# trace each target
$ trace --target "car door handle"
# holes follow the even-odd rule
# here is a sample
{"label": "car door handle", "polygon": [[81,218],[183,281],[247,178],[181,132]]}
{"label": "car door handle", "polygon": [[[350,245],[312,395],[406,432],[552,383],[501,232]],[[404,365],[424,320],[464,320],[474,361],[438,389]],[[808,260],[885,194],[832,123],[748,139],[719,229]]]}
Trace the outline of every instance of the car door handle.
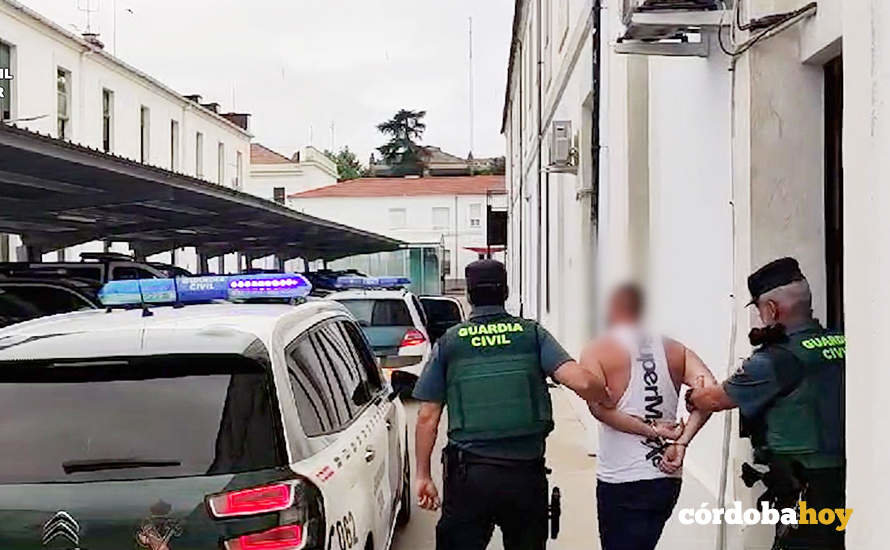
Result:
{"label": "car door handle", "polygon": [[372,447],[368,447],[365,451],[364,457],[365,461],[369,463],[373,461],[375,459],[376,455],[376,451]]}

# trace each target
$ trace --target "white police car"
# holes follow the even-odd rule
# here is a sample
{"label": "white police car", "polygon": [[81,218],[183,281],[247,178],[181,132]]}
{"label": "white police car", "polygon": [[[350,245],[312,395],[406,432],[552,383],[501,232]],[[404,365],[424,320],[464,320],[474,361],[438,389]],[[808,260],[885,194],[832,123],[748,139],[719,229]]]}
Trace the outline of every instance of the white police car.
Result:
{"label": "white police car", "polygon": [[417,380],[429,358],[432,347],[425,310],[417,296],[401,286],[411,284],[409,279],[401,277],[358,277],[348,276],[338,278],[335,286],[344,290],[328,295],[327,299],[336,301],[344,305],[358,321],[375,354],[380,360],[385,373],[389,376],[395,370],[401,371],[413,381]]}
{"label": "white police car", "polygon": [[[0,548],[41,548],[115,550],[134,547],[149,550],[272,550],[389,548],[395,526],[410,515],[409,468],[405,412],[378,368],[358,325],[343,306],[322,300],[291,304],[256,304],[257,300],[304,297],[310,284],[294,274],[120,281],[107,284],[99,295],[108,309],[46,317],[0,330],[0,477]],[[241,303],[218,302],[223,297],[245,301]]]}

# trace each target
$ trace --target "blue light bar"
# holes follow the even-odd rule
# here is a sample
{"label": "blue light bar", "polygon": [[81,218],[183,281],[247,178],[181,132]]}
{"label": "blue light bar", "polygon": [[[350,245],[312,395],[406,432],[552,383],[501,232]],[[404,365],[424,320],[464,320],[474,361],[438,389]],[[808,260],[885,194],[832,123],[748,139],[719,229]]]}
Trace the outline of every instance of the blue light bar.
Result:
{"label": "blue light bar", "polygon": [[336,288],[346,289],[355,288],[366,288],[366,277],[354,276],[342,276],[337,278],[333,286]]}
{"label": "blue light bar", "polygon": [[103,286],[99,293],[99,298],[103,305],[110,307],[182,303],[183,304],[205,302],[217,300],[237,300],[267,298],[278,298],[287,299],[305,297],[310,293],[312,286],[306,278],[299,274],[272,274],[225,276],[182,277],[175,279],[148,279],[113,281]]}
{"label": "blue light bar", "polygon": [[340,289],[387,289],[400,288],[411,284],[411,280],[407,277],[395,276],[373,277],[345,276],[337,277],[334,287]]}
{"label": "blue light bar", "polygon": [[181,303],[185,303],[218,300],[227,300],[229,297],[228,286],[230,277],[226,276],[202,276],[200,277],[183,277],[176,280],[177,284],[177,291]]}
{"label": "blue light bar", "polygon": [[176,282],[172,279],[142,279],[138,280],[130,280],[112,281],[103,286],[99,292],[98,296],[103,305],[112,306],[169,303],[176,302]]}
{"label": "blue light bar", "polygon": [[296,298],[308,295],[312,287],[310,282],[303,275],[289,274],[260,274],[256,275],[234,276],[229,278],[228,289],[229,299],[276,298]]}
{"label": "blue light bar", "polygon": [[389,288],[406,286],[411,284],[411,280],[409,278],[396,276],[397,277],[390,276],[388,277],[379,277],[378,282],[379,286]]}

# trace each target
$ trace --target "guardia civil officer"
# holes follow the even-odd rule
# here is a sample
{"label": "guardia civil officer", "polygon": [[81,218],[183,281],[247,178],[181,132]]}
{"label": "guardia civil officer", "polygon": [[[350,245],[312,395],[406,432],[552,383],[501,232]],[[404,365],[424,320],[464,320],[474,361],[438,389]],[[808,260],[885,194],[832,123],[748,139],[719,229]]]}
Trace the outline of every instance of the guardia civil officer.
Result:
{"label": "guardia civil officer", "polygon": [[467,295],[473,307],[469,321],[451,328],[437,343],[415,389],[414,397],[422,402],[416,427],[417,489],[420,507],[433,511],[439,507],[438,491],[431,477],[430,460],[443,408],[448,405],[448,444],[443,452],[444,502],[436,533],[437,550],[482,550],[488,546],[495,524],[501,528],[505,550],[543,550],[548,535],[547,485],[544,462],[545,440],[554,427],[547,378],[552,377],[591,403],[606,400],[603,372],[577,364],[547,331],[534,322],[509,315],[503,307],[508,294],[506,268],[499,261],[481,260],[466,266]]}
{"label": "guardia civil officer", "polygon": [[[755,450],[755,462],[769,466],[769,472],[763,479],[769,489],[765,496],[777,509],[795,508],[799,501],[805,501],[808,509],[845,508],[844,372],[845,368],[845,338],[842,334],[824,329],[813,317],[810,287],[794,258],[783,258],[766,265],[749,277],[748,286],[764,327],[753,330],[750,336],[755,351],[736,373],[722,384],[693,389],[687,397],[691,407],[711,411],[739,408],[742,420],[742,436],[750,438]],[[835,550],[844,548],[843,533],[836,530],[837,525],[801,525],[794,529],[779,524],[774,548],[789,550]],[[748,468],[747,475],[752,483],[754,470]]]}

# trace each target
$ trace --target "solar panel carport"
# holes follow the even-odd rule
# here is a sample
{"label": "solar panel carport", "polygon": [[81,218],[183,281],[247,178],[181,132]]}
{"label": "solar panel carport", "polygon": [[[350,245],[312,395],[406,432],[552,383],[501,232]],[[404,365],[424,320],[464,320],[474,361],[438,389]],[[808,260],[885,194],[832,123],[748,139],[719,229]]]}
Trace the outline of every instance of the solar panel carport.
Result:
{"label": "solar panel carport", "polygon": [[405,244],[398,240],[306,215],[279,204],[226,187],[105,153],[0,123],[0,233],[20,234],[33,255],[96,240],[127,241],[138,255],[145,256],[181,247],[196,247],[205,258],[236,252],[255,258],[276,254],[281,259],[301,258],[331,260],[354,255],[394,250]]}

